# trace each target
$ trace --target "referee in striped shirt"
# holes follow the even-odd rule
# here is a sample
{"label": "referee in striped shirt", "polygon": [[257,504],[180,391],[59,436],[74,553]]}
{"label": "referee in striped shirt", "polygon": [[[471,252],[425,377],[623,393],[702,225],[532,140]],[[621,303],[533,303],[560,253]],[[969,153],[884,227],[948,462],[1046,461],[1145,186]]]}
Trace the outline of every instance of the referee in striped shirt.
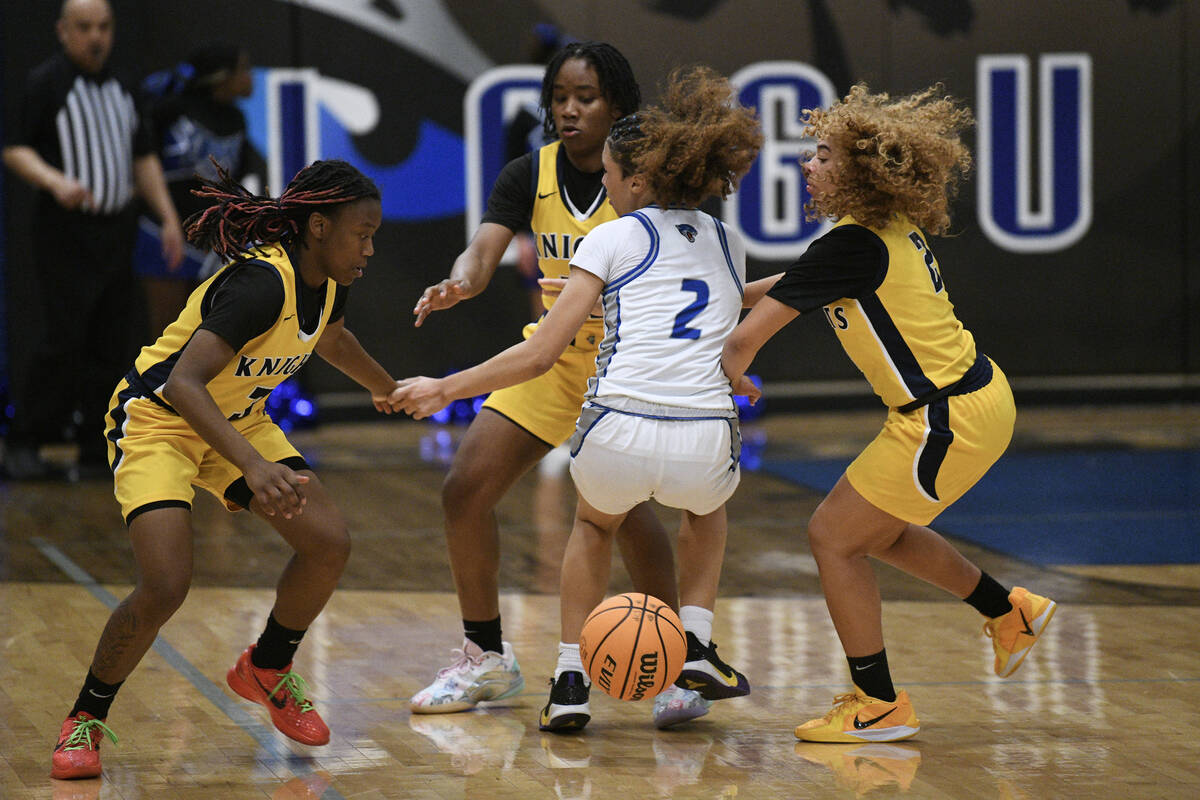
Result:
{"label": "referee in striped shirt", "polygon": [[58,440],[77,410],[82,416],[75,438],[79,446],[78,477],[108,476],[103,419],[110,393],[130,360],[131,323],[138,302],[131,266],[135,227],[134,195],[140,195],[163,224],[163,256],[173,270],[183,259],[183,240],[180,222],[167,189],[150,130],[140,119],[131,91],[106,68],[113,41],[113,14],[107,0],[65,0],[56,28],[62,51],[30,72],[20,122],[3,151],[4,164],[38,191],[33,224],[33,258],[45,329],[22,385],[5,450],[4,469],[10,479],[47,478],[49,470],[38,451],[42,444]]}

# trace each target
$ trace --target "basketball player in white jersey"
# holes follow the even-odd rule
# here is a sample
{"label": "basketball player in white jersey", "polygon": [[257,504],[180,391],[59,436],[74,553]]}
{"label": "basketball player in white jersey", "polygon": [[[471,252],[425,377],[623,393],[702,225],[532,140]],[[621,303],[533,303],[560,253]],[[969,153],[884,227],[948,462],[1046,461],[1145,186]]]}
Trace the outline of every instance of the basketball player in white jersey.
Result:
{"label": "basketball player in white jersey", "polygon": [[[569,281],[533,336],[476,367],[439,379],[413,378],[391,396],[393,406],[422,419],[453,401],[524,381],[549,369],[598,303],[602,304],[605,332],[571,447],[571,472],[580,495],[575,522],[565,553],[561,583],[562,640],[548,703],[540,713],[539,728],[551,731],[579,730],[589,721],[588,682],[579,655],[579,637],[586,615],[603,599],[609,580],[613,535],[631,508],[650,498],[683,511],[679,541],[681,616],[688,638],[688,659],[677,683],[711,700],[749,694],[747,678],[717,658],[711,639],[713,614],[726,537],[725,503],[738,484],[740,439],[731,387],[720,366],[721,347],[739,319],[745,275],[745,248],[736,234],[695,206],[713,196],[727,196],[755,159],[762,139],[753,112],[738,105],[729,81],[702,67],[672,74],[663,104],[615,122],[603,152],[604,185],[620,218],[594,228],[571,259]],[[753,388],[745,378],[737,390],[749,393]]]}

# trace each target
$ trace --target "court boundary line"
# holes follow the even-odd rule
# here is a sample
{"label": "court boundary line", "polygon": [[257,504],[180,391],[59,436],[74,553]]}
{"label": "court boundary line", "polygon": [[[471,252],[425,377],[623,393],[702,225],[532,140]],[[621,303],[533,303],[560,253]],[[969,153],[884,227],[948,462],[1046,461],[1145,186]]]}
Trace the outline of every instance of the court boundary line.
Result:
{"label": "court boundary line", "polygon": [[[253,718],[239,702],[235,702],[162,636],[157,636],[150,647],[188,681],[207,699],[262,748],[287,768],[298,779],[317,774],[306,762],[312,757],[298,755],[278,742],[273,728],[268,728]],[[53,544],[39,537],[31,537],[29,541],[51,562],[78,585],[85,589],[112,612],[121,601]],[[323,793],[320,800],[346,800],[331,784]]]}

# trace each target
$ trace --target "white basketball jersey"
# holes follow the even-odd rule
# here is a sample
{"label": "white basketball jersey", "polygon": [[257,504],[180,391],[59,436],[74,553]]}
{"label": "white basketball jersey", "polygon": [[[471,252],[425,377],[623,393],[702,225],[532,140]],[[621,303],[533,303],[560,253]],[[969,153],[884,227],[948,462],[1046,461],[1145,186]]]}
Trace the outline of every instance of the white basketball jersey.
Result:
{"label": "white basketball jersey", "polygon": [[745,248],[740,238],[713,216],[695,209],[648,207],[596,227],[581,244],[570,263],[602,278],[605,335],[597,356],[597,373],[589,382],[587,399],[618,397],[683,408],[729,411],[734,408],[730,385],[721,367],[722,345],[739,320],[745,276]]}

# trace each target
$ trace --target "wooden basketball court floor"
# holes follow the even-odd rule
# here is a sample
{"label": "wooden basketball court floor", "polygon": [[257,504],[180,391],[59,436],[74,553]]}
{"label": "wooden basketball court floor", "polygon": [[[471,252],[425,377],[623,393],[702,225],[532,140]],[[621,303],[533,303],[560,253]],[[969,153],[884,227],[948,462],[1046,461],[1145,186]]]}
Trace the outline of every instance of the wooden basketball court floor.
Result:
{"label": "wooden basketball court floor", "polygon": [[[672,731],[654,730],[649,702],[623,703],[593,692],[593,721],[581,735],[542,735],[536,726],[557,644],[557,566],[570,514],[569,477],[531,473],[501,505],[503,619],[528,681],[523,695],[464,714],[411,716],[406,701],[446,663],[462,635],[442,542],[438,488],[459,429],[392,419],[374,423],[327,425],[293,436],[339,501],[356,543],[342,587],[306,638],[296,661],[334,734],[328,747],[307,749],[274,732],[263,709],[238,699],[224,685],[224,672],[261,627],[286,550],[264,523],[201,498],[196,505],[196,576],[190,597],[124,687],[109,718],[121,745],[103,742],[104,776],[92,781],[61,782],[48,779],[50,749],[87,667],[100,628],[133,579],[127,542],[108,483],[0,484],[4,515],[0,561],[0,798],[71,798],[423,798],[852,798],[1200,798],[1200,563],[1138,564],[1161,528],[1196,542],[1195,508],[1115,508],[1101,489],[1084,520],[1128,526],[1117,558],[1048,564],[973,543],[963,525],[951,538],[1003,583],[1027,586],[1060,601],[1060,611],[1024,666],[1010,680],[993,677],[989,645],[975,611],[932,588],[878,564],[890,661],[897,685],[909,690],[923,726],[918,738],[895,744],[829,745],[797,743],[791,730],[849,687],[846,665],[827,615],[802,529],[821,494],[763,471],[747,472],[730,508],[731,531],[714,631],[723,656],[750,676],[753,695],[716,704],[709,715]],[[1010,457],[1023,452],[1185,452],[1185,498],[1200,498],[1200,407],[1023,408]],[[749,428],[766,459],[849,458],[875,433],[882,413],[773,415]],[[1025,507],[1018,493],[998,512],[1026,536],[1054,537],[1059,519]],[[1112,469],[1112,495],[1135,477]],[[611,591],[631,588],[618,564]]]}

